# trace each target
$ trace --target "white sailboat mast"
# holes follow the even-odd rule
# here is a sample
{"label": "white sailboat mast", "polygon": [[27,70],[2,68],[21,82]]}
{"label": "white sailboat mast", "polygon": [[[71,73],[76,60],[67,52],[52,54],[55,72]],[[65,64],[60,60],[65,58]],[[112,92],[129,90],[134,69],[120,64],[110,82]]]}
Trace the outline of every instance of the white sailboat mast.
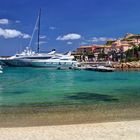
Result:
{"label": "white sailboat mast", "polygon": [[41,14],[41,10],[40,8],[39,12],[35,25],[32,35],[30,41],[28,45],[28,48],[31,48],[31,46],[35,32],[36,32],[36,29],[38,31],[38,35],[37,39],[38,37],[37,44],[37,53],[39,53],[40,47],[40,18]]}

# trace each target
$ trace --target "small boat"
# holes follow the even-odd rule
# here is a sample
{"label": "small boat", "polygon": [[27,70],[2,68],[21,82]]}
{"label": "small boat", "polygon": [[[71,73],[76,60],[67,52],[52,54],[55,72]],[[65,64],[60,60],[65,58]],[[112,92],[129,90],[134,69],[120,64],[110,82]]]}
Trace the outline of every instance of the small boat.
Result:
{"label": "small boat", "polygon": [[105,66],[95,66],[85,65],[87,66],[83,66],[77,67],[77,69],[82,70],[94,71],[103,72],[113,72],[116,70],[114,68]]}
{"label": "small boat", "polygon": [[97,66],[95,69],[95,71],[104,72],[114,72],[115,70],[115,69],[111,67],[101,66]]}
{"label": "small boat", "polygon": [[94,70],[95,68],[95,67],[88,65],[83,66],[77,63],[77,66],[73,69],[78,70]]}
{"label": "small boat", "polygon": [[0,67],[0,73],[3,73],[1,64]]}

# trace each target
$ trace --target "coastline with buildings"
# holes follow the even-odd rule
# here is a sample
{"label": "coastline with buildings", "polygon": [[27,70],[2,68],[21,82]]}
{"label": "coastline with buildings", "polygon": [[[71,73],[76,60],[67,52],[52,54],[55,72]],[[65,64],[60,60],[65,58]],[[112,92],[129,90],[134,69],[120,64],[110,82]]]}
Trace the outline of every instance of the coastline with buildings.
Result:
{"label": "coastline with buildings", "polygon": [[[119,39],[113,40],[109,40],[103,45],[99,45],[95,44],[86,46],[81,46],[74,51],[73,50],[72,54],[75,58],[82,66],[88,66],[98,65],[109,66],[116,69],[117,70],[139,70],[140,68],[140,34],[135,34],[127,33],[124,37]],[[5,58],[9,58],[9,56],[4,56],[0,58],[2,59]]]}
{"label": "coastline with buildings", "polygon": [[1,0],[0,9],[0,140],[140,140],[140,14],[140,0],[122,0],[118,1],[108,0],[72,0],[68,1],[50,0]]}
{"label": "coastline with buildings", "polygon": [[[109,41],[104,45],[81,46],[74,52],[72,54],[79,63],[84,66],[89,65],[91,66],[96,65],[109,66],[116,69],[116,72],[107,74],[103,72],[103,73],[87,71],[74,70],[51,70],[44,68],[37,68],[37,69],[30,67],[22,68],[24,67],[5,67],[3,72],[0,76],[0,94],[1,98],[0,107],[0,131],[1,137],[5,139],[12,135],[16,138],[18,134],[19,139],[26,137],[32,137],[36,136],[36,138],[46,138],[49,134],[45,130],[49,130],[51,137],[54,132],[56,133],[63,133],[65,128],[65,136],[62,134],[59,135],[61,139],[65,139],[74,138],[80,135],[85,134],[83,135],[90,134],[86,137],[92,138],[94,133],[93,130],[99,133],[104,133],[104,139],[110,138],[115,139],[114,135],[117,135],[117,139],[126,138],[134,138],[139,139],[139,127],[140,122],[138,121],[140,117],[140,96],[139,92],[140,74],[136,70],[140,70],[140,47],[139,35],[128,34],[122,39]],[[95,138],[102,138],[101,134],[96,134]],[[74,129],[78,130],[76,134],[72,129]],[[45,131],[45,136],[41,133]],[[128,132],[132,129],[133,133]],[[123,132],[122,133],[122,129],[127,131]],[[85,130],[83,134],[82,128]],[[122,72],[123,69],[127,72]],[[132,70],[132,73],[127,71]],[[31,134],[27,133],[29,130]],[[73,137],[70,132],[74,134]],[[107,133],[110,137],[106,136]],[[9,57],[3,57],[7,59]],[[14,133],[17,132],[17,135]]]}
{"label": "coastline with buildings", "polygon": [[131,34],[129,33],[125,35],[124,38],[119,39],[115,40],[109,40],[103,45],[97,45],[97,44],[86,46],[80,46],[73,54],[77,60],[83,64],[93,65],[94,64],[101,64],[105,65],[109,63],[107,62],[110,62],[112,67],[120,70],[133,69],[139,69],[140,67],[140,35],[138,34]]}

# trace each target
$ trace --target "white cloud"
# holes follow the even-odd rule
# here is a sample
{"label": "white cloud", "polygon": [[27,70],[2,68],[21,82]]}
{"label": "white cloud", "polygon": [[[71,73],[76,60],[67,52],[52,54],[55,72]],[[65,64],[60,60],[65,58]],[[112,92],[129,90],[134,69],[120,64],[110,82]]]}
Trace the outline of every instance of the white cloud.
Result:
{"label": "white cloud", "polygon": [[28,39],[32,37],[31,36],[27,34],[22,34],[22,36],[24,39]]}
{"label": "white cloud", "polygon": [[90,40],[88,41],[91,42],[104,42],[108,40],[115,40],[115,38],[102,37],[94,37]]}
{"label": "white cloud", "polygon": [[[46,41],[40,41],[39,44],[42,45],[42,44],[46,44],[48,42]],[[35,44],[37,45],[38,43],[36,42]]]}
{"label": "white cloud", "polygon": [[63,35],[65,36],[58,36],[56,40],[64,41],[71,40],[77,40],[81,38],[81,35],[74,33],[70,33],[72,34]]}
{"label": "white cloud", "polygon": [[9,20],[7,19],[0,19],[0,24],[7,25],[5,24],[9,24]]}
{"label": "white cloud", "polygon": [[72,42],[67,42],[68,45],[72,45],[74,43]]}
{"label": "white cloud", "polygon": [[50,26],[49,29],[51,30],[55,30],[56,28],[57,27]]}
{"label": "white cloud", "polygon": [[30,37],[30,35],[23,33],[20,31],[13,29],[4,29],[0,28],[0,36],[6,38],[4,39],[14,38],[21,37],[25,39],[31,38]]}
{"label": "white cloud", "polygon": [[46,44],[48,42],[46,41],[41,41],[39,42],[41,46],[41,44]]}
{"label": "white cloud", "polygon": [[45,35],[41,35],[40,38],[41,39],[45,39],[47,37]]}

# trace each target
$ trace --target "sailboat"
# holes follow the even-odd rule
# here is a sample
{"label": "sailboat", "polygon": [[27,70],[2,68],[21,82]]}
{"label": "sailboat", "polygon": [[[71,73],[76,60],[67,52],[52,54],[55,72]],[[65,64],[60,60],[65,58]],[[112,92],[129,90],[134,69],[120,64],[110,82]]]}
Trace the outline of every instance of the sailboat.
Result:
{"label": "sailboat", "polygon": [[[1,58],[0,61],[1,61],[8,66],[23,67],[38,67],[55,68],[71,68],[76,67],[77,63],[77,61],[72,60],[75,58],[70,54],[72,53],[65,54],[67,55],[61,54],[59,54],[55,52],[55,50],[50,51],[52,52],[46,53],[40,53],[40,23],[41,11],[40,9],[37,19],[32,35],[31,39],[28,46],[23,52],[15,55],[8,58]],[[32,51],[31,47],[32,41],[36,30],[36,28],[38,32],[37,47],[37,52],[33,51]]]}

